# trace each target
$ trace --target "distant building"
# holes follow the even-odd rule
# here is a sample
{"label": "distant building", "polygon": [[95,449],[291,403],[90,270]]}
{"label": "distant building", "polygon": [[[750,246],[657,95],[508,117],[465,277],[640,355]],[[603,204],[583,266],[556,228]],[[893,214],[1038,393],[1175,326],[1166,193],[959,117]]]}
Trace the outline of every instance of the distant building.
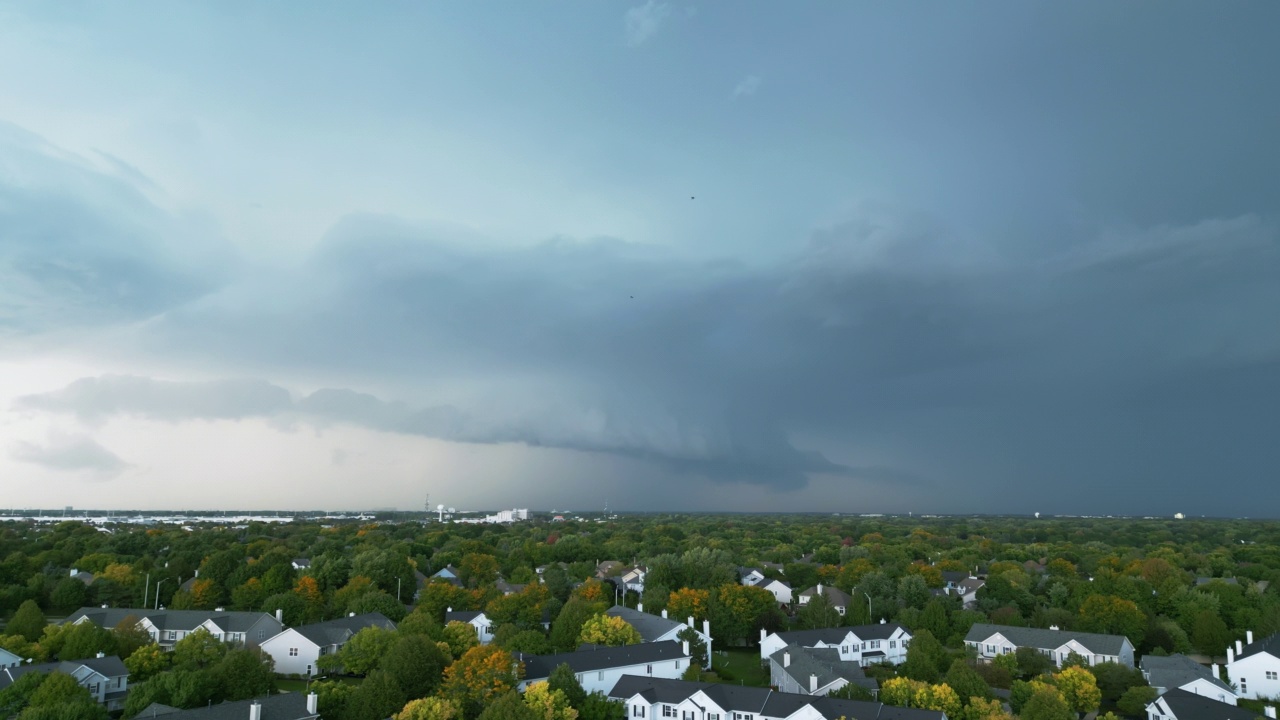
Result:
{"label": "distant building", "polygon": [[1149,685],[1162,695],[1172,690],[1179,689],[1232,705],[1238,704],[1235,691],[1218,677],[1216,663],[1211,669],[1200,664],[1186,655],[1176,654],[1164,657],[1151,655],[1144,656],[1140,663],[1140,667]]}
{"label": "distant building", "polygon": [[217,639],[230,644],[236,644],[251,648],[259,647],[263,641],[278,634],[283,628],[280,610],[275,617],[267,613],[214,610],[151,610],[143,608],[109,608],[87,607],[76,611],[65,620],[64,625],[90,622],[109,631],[128,618],[133,618],[137,623],[137,627],[148,633],[154,641],[166,649],[171,649],[175,643],[197,630],[204,629]]}
{"label": "distant building", "polygon": [[1055,666],[1060,667],[1072,653],[1082,656],[1090,666],[1106,662],[1114,662],[1134,668],[1134,648],[1131,642],[1123,636],[1049,629],[1016,627],[979,623],[972,626],[965,638],[965,644],[975,649],[979,659],[988,661],[1000,655],[1013,653],[1024,647],[1035,649],[1053,660]]}
{"label": "distant building", "polygon": [[5,689],[23,675],[31,673],[47,673],[60,672],[70,676],[82,687],[87,689],[97,703],[105,705],[108,711],[122,710],[128,690],[128,671],[119,657],[100,654],[96,657],[81,660],[21,665],[0,669],[0,691]]}
{"label": "distant building", "polygon": [[1238,688],[1238,697],[1246,699],[1255,699],[1280,697],[1280,632],[1254,643],[1253,631],[1247,631],[1245,644],[1237,640],[1234,648],[1227,647],[1227,668],[1228,680]]}
{"label": "distant building", "polygon": [[[1181,689],[1173,689],[1160,696],[1146,707],[1148,720],[1261,720],[1261,716],[1245,708],[1222,702]],[[1267,715],[1273,718],[1274,707]]]}
{"label": "distant building", "polygon": [[274,659],[274,671],[278,674],[311,676],[315,674],[318,657],[337,653],[350,638],[362,629],[375,626],[394,631],[397,625],[379,612],[353,615],[333,620],[288,628],[260,644],[262,651]]}
{"label": "distant building", "polygon": [[747,687],[720,683],[698,682],[628,675],[622,677],[608,693],[610,699],[625,703],[625,717],[652,720],[664,718],[717,718],[727,720],[836,720],[842,718],[858,718],[864,720],[947,720],[946,714],[938,711],[887,706],[877,702],[855,701],[775,691],[769,688]]}

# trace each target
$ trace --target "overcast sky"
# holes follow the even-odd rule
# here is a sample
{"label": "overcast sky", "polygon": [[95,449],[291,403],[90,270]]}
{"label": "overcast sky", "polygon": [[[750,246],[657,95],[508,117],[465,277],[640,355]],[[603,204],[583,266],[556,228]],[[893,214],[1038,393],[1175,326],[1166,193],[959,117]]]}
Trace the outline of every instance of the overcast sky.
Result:
{"label": "overcast sky", "polygon": [[120,508],[420,508],[425,499],[459,507],[671,509],[1273,515],[1280,432],[1280,4],[1272,2],[545,2],[78,2],[0,4],[0,506]]}

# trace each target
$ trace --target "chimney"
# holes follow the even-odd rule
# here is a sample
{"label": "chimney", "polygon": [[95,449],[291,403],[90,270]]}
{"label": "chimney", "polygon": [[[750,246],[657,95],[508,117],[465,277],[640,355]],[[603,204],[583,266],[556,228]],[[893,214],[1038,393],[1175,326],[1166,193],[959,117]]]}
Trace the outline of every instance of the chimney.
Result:
{"label": "chimney", "polygon": [[69,572],[69,576],[72,577],[76,576],[79,572],[77,568],[70,568]]}
{"label": "chimney", "polygon": [[643,603],[637,603],[637,608],[636,608],[638,612],[644,612]]}
{"label": "chimney", "polygon": [[762,644],[766,641],[768,633],[765,628],[760,628],[760,643]]}
{"label": "chimney", "polygon": [[684,655],[689,656],[691,655],[690,650],[690,645],[688,640],[684,640],[682,643],[682,647]]}
{"label": "chimney", "polygon": [[1254,640],[1253,639],[1253,630],[1246,630],[1246,644],[1253,644]]}
{"label": "chimney", "polygon": [[823,593],[823,585],[822,583],[818,583],[816,587],[816,595],[822,595]]}
{"label": "chimney", "polygon": [[687,619],[687,624],[689,628],[693,628],[694,626],[694,617],[690,615]]}
{"label": "chimney", "polygon": [[661,617],[665,619],[669,618],[668,617],[668,611],[664,608],[661,612]]}
{"label": "chimney", "polygon": [[283,624],[283,610],[280,608],[278,608],[275,615],[277,622]]}
{"label": "chimney", "polygon": [[1221,679],[1219,667],[1218,663],[1211,663],[1211,669],[1212,677],[1215,679]]}
{"label": "chimney", "polygon": [[1228,667],[1232,666],[1235,660],[1234,651],[1232,647],[1228,646],[1227,651],[1227,663]]}
{"label": "chimney", "polygon": [[98,652],[97,652],[95,657],[99,659],[103,658],[105,657],[105,653],[100,651]]}
{"label": "chimney", "polygon": [[1056,625],[1052,625],[1048,628],[1052,631],[1059,631],[1060,627]]}
{"label": "chimney", "polygon": [[1275,705],[1264,706],[1264,713],[1266,717],[1275,720],[1277,713]]}
{"label": "chimney", "polygon": [[197,568],[195,571],[193,578],[194,577],[198,579],[200,570]]}
{"label": "chimney", "polygon": [[708,638],[711,636],[710,631],[709,620],[703,620],[703,634]]}
{"label": "chimney", "polygon": [[249,720],[261,720],[262,711],[261,704],[256,700],[249,706]]}
{"label": "chimney", "polygon": [[350,611],[348,617],[355,617],[356,613]]}
{"label": "chimney", "polygon": [[1239,640],[1235,640],[1235,650],[1237,655],[1242,654],[1243,650],[1243,643]]}
{"label": "chimney", "polygon": [[810,694],[816,694],[818,687],[818,678],[816,674],[810,674]]}
{"label": "chimney", "polygon": [[783,667],[786,668],[790,666],[790,656],[789,651],[785,651],[783,657]]}
{"label": "chimney", "polygon": [[307,695],[307,713],[313,715],[318,714],[318,697],[316,693],[312,692]]}

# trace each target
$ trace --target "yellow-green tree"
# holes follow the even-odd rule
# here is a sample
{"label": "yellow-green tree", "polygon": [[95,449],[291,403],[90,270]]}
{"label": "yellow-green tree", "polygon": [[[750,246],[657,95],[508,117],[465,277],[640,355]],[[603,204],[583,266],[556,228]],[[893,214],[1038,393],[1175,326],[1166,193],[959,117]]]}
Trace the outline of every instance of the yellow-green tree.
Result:
{"label": "yellow-green tree", "polygon": [[520,668],[509,653],[495,645],[479,645],[469,649],[446,669],[440,694],[460,707],[466,716],[474,717],[491,701],[511,691],[517,685]]}
{"label": "yellow-green tree", "polygon": [[1054,675],[1054,683],[1071,709],[1077,713],[1087,713],[1098,709],[1101,701],[1101,692],[1097,685],[1096,678],[1091,672],[1079,667],[1069,667]]}
{"label": "yellow-green tree", "polygon": [[529,685],[526,689],[524,695],[525,704],[533,710],[541,720],[578,720],[578,711],[571,707],[564,691],[551,689],[547,682],[542,681]]}
{"label": "yellow-green tree", "polygon": [[621,618],[607,615],[599,614],[591,617],[584,623],[579,637],[580,643],[586,643],[613,647],[640,643],[644,640],[637,630]]}
{"label": "yellow-green tree", "polygon": [[689,616],[700,622],[708,617],[707,612],[711,593],[707,590],[683,588],[671,593],[668,600],[667,607],[670,616],[678,621],[685,621]]}
{"label": "yellow-green tree", "polygon": [[475,626],[465,622],[454,620],[446,624],[442,632],[443,641],[449,646],[451,657],[457,658],[461,656],[471,648],[479,644],[478,638]]}
{"label": "yellow-green tree", "polygon": [[968,705],[957,720],[1012,720],[1012,716],[1005,712],[1000,701],[995,699],[986,699],[978,697],[971,697]]}
{"label": "yellow-green tree", "polygon": [[459,720],[461,716],[461,709],[453,701],[440,697],[427,697],[409,701],[398,714],[394,715],[394,720]]}
{"label": "yellow-green tree", "polygon": [[169,666],[169,655],[157,644],[153,643],[139,648],[123,660],[130,674],[130,679],[134,682],[142,682],[166,670]]}
{"label": "yellow-green tree", "polygon": [[924,682],[902,677],[888,679],[882,682],[879,693],[879,700],[885,704],[903,707],[911,707],[918,693],[928,685]]}
{"label": "yellow-green tree", "polygon": [[958,717],[962,707],[961,699],[953,689],[945,683],[939,683],[918,689],[913,699],[912,706],[919,708],[940,711],[946,713],[948,717]]}

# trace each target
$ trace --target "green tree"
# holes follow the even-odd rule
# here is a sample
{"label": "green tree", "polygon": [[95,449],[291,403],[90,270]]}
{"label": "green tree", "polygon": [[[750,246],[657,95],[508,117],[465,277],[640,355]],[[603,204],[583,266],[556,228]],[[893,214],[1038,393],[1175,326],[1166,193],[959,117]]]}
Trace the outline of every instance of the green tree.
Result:
{"label": "green tree", "polygon": [[912,637],[906,660],[899,670],[900,674],[911,679],[927,683],[932,683],[938,681],[940,674],[940,666],[947,658],[946,651],[934,636],[928,630],[920,630]]}
{"label": "green tree", "polygon": [[904,576],[899,580],[897,597],[899,603],[902,607],[909,608],[923,609],[932,596],[924,576],[914,574]]}
{"label": "green tree", "polygon": [[46,620],[35,600],[25,600],[19,607],[17,611],[4,628],[6,633],[12,635],[20,635],[28,641],[33,642],[40,640],[46,626]]}
{"label": "green tree", "polygon": [[173,664],[178,667],[186,669],[201,669],[214,665],[223,658],[227,651],[227,646],[204,629],[200,628],[175,643],[173,650]]}
{"label": "green tree", "polygon": [[637,630],[623,619],[618,617],[601,614],[590,617],[583,625],[579,640],[583,643],[615,647],[642,643],[643,639]]}
{"label": "green tree", "polygon": [[60,660],[73,660],[93,657],[98,653],[115,654],[115,638],[110,631],[99,627],[89,622],[83,622],[70,627],[58,635],[61,642],[56,652]]}
{"label": "green tree", "polygon": [[1079,667],[1068,667],[1053,676],[1054,683],[1073,712],[1078,713],[1087,713],[1098,709],[1101,701],[1101,692],[1097,685],[1095,676],[1086,669]]}
{"label": "green tree", "polygon": [[50,600],[54,607],[68,611],[83,607],[88,597],[88,590],[84,583],[76,578],[67,577],[59,581],[50,595]]}
{"label": "green tree", "polygon": [[558,651],[566,652],[575,650],[578,646],[583,625],[592,615],[605,611],[603,604],[584,601],[579,598],[572,598],[564,606],[552,625],[550,636],[551,643]]}
{"label": "green tree", "polygon": [[602,692],[597,691],[589,694],[579,707],[579,720],[625,720],[625,705],[608,699]]}
{"label": "green tree", "polygon": [[1124,692],[1133,687],[1146,685],[1146,681],[1141,670],[1113,662],[1095,664],[1090,670],[1094,675],[1103,700],[1109,703],[1116,703]]}
{"label": "green tree", "polygon": [[862,701],[872,701],[876,699],[871,692],[862,686],[853,683],[849,683],[841,687],[828,693],[828,697],[839,699]]}
{"label": "green tree", "polygon": [[532,709],[540,720],[578,720],[578,711],[571,706],[564,692],[550,687],[548,682],[542,681],[529,684],[524,693],[524,700],[526,705]]}
{"label": "green tree", "polygon": [[548,679],[549,686],[553,690],[562,692],[571,706],[579,709],[588,696],[577,679],[576,675],[567,663],[562,663],[553,670]]}
{"label": "green tree", "polygon": [[351,695],[346,705],[346,717],[350,720],[382,720],[396,713],[406,704],[407,699],[403,691],[389,673],[383,670],[373,670]]}
{"label": "green tree", "polygon": [[952,688],[966,705],[970,703],[972,698],[988,699],[992,697],[991,689],[979,673],[964,660],[958,659],[953,661],[944,678],[946,684]]}
{"label": "green tree", "polygon": [[1016,650],[1015,655],[1019,672],[1024,677],[1035,677],[1053,670],[1055,666],[1051,659],[1039,651],[1033,648],[1023,647]]}
{"label": "green tree", "polygon": [[1019,716],[1023,720],[1076,720],[1076,716],[1062,695],[1052,688],[1046,688],[1035,692],[1022,708]]}
{"label": "green tree", "polygon": [[210,670],[219,688],[219,696],[225,700],[241,700],[271,694],[276,688],[272,657],[255,649],[232,649]]}
{"label": "green tree", "polygon": [[461,720],[461,710],[451,701],[438,697],[424,697],[418,699],[410,700],[399,713],[394,716],[394,720]]}
{"label": "green tree", "polygon": [[124,659],[124,663],[130,674],[130,682],[135,684],[143,682],[164,671],[169,667],[169,655],[157,644],[153,643],[136,650]]}
{"label": "green tree", "polygon": [[520,693],[514,690],[510,690],[498,696],[479,713],[478,720],[542,720],[535,710],[526,705]]}
{"label": "green tree", "polygon": [[801,629],[819,629],[837,627],[841,625],[843,618],[837,610],[831,606],[825,594],[813,595],[806,603],[802,605],[797,613],[797,623]]}
{"label": "green tree", "polygon": [[1212,656],[1222,653],[1232,640],[1232,636],[1225,622],[1212,610],[1204,610],[1196,614],[1190,637],[1193,646],[1201,653]]}
{"label": "green tree", "polygon": [[336,654],[321,657],[318,662],[322,669],[331,670],[341,667],[345,672],[355,675],[366,675],[378,668],[382,658],[397,639],[396,633],[379,626],[368,626],[355,633]]}
{"label": "green tree", "polygon": [[474,625],[464,622],[455,620],[446,624],[442,632],[442,639],[449,647],[453,658],[461,657],[469,649],[479,644],[479,639]]}
{"label": "green tree", "polygon": [[940,640],[948,638],[951,632],[950,620],[946,603],[938,598],[932,598],[925,605],[921,614],[917,629],[927,630]]}
{"label": "green tree", "polygon": [[448,662],[447,658],[434,641],[423,635],[398,635],[383,657],[380,667],[391,675],[408,698],[420,698],[433,694],[442,682],[444,669]]}
{"label": "green tree", "polygon": [[1116,704],[1118,709],[1127,716],[1138,718],[1146,718],[1146,708],[1158,695],[1156,690],[1148,686],[1134,686],[1125,691]]}

